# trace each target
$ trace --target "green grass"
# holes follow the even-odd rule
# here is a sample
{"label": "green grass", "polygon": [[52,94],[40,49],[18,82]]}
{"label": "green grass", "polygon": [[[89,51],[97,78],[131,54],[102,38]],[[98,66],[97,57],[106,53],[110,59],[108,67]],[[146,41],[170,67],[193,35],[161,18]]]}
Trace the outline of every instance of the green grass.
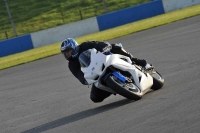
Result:
{"label": "green grass", "polygon": [[[200,15],[200,4],[195,6],[194,6],[177,11],[172,12],[154,17],[147,19],[128,24],[111,29],[89,35],[83,36],[75,39],[80,43],[86,41],[93,40],[97,40],[101,41],[108,40],[115,38],[116,38],[130,34],[143,30],[166,24],[193,16]],[[0,70],[3,69],[11,67],[17,65],[26,63],[32,61],[36,60],[50,56],[61,53],[60,52],[59,47],[60,47],[60,43],[57,43],[34,49],[24,52],[12,55],[6,57],[0,58]]]}
{"label": "green grass", "polygon": [[[13,20],[15,24],[16,30],[18,35],[21,35],[42,30],[53,27],[69,23],[77,21],[81,19],[85,19],[90,17],[97,16],[101,14],[106,13],[103,5],[102,0],[7,0]],[[0,40],[2,40],[6,39],[5,31],[8,35],[8,38],[14,37],[14,33],[8,17],[8,14],[5,5],[4,0],[0,0]],[[136,5],[139,4],[151,1],[152,0],[105,0],[106,4],[108,8],[109,12]],[[82,16],[81,18],[80,12],[81,11]]]}

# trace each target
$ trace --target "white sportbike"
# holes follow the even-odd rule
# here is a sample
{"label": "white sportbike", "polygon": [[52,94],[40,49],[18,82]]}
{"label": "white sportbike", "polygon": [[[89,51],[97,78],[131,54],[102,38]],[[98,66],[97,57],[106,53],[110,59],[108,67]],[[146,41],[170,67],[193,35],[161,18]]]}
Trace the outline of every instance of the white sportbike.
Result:
{"label": "white sportbike", "polygon": [[137,100],[141,99],[143,95],[149,91],[150,89],[157,90],[161,88],[164,84],[164,80],[160,74],[154,69],[147,71],[142,67],[137,65],[133,64],[129,57],[123,55],[117,54],[113,54],[105,55],[104,53],[100,52],[95,49],[90,49],[81,53],[79,57],[79,61],[81,65],[81,70],[84,74],[84,77],[88,83],[89,84],[94,84],[97,88],[110,92],[114,94],[118,94],[132,100]]}

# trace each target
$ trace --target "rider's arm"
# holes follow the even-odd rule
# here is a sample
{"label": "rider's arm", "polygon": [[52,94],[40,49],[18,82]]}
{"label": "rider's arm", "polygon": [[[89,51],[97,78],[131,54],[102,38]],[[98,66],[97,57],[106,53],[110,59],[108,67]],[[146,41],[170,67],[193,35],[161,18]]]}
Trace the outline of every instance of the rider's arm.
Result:
{"label": "rider's arm", "polygon": [[84,77],[84,75],[80,68],[80,66],[79,62],[75,61],[69,61],[68,66],[73,75],[79,80],[82,84],[87,85],[87,83]]}
{"label": "rider's arm", "polygon": [[98,51],[105,52],[109,52],[112,48],[111,44],[110,44],[107,42],[92,41],[87,41],[89,42],[85,42],[81,44],[83,46],[81,46],[83,50],[84,51],[88,49],[90,49],[94,48]]}

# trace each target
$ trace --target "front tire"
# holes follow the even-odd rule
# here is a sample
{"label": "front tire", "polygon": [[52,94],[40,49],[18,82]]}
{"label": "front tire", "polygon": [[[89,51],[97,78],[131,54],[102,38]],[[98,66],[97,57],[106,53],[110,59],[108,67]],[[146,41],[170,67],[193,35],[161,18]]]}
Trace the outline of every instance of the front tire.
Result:
{"label": "front tire", "polygon": [[123,83],[121,82],[112,75],[111,75],[109,76],[108,77],[106,81],[106,84],[111,88],[117,93],[120,94],[120,95],[132,100],[140,100],[142,97],[135,94],[134,95],[134,91],[136,93],[140,91],[138,88],[131,89],[130,85],[134,83],[127,84],[129,83]]}
{"label": "front tire", "polygon": [[155,73],[151,75],[153,78],[153,87],[152,85],[151,89],[156,90],[161,89],[164,84],[164,78],[156,71]]}

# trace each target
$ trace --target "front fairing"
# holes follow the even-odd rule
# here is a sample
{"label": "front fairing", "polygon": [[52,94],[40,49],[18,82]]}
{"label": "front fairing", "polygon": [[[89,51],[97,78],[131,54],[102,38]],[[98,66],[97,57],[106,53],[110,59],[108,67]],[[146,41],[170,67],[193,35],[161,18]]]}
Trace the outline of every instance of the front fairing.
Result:
{"label": "front fairing", "polygon": [[97,50],[95,49],[89,49],[91,50],[87,50],[80,54],[79,59],[79,61],[81,65],[81,70],[84,74],[84,77],[89,84],[92,84],[98,81],[98,77],[100,77],[101,76],[103,72],[102,68],[105,62],[106,57],[107,56],[101,53],[102,52],[97,52]]}
{"label": "front fairing", "polygon": [[91,61],[91,49],[87,50],[83,52],[79,55],[79,61],[81,65],[81,67],[83,67],[84,68],[89,66]]}

